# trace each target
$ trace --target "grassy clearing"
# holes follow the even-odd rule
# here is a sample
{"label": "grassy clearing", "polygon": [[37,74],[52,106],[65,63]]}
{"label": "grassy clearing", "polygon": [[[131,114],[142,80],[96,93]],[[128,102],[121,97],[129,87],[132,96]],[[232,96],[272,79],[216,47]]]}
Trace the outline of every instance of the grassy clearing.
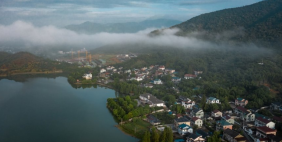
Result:
{"label": "grassy clearing", "polygon": [[[151,124],[147,122],[142,120],[143,119],[136,119],[131,122],[128,122],[124,124],[118,126],[121,130],[128,134],[137,138],[142,138],[145,131],[149,130],[149,127],[150,129],[152,125]],[[136,129],[136,134],[135,132]]]}

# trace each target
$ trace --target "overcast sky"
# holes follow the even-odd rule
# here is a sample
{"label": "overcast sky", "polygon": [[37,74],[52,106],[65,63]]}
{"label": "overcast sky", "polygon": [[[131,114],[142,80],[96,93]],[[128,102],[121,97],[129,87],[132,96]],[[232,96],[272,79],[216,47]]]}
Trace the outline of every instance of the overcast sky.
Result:
{"label": "overcast sky", "polygon": [[252,4],[261,0],[0,0],[0,24],[7,25],[19,20],[29,22],[39,26],[48,25],[63,26],[71,24],[76,24],[88,21],[102,23],[126,22],[137,21],[141,21],[147,19],[153,19],[160,18],[173,19],[185,21],[195,16],[205,13],[223,9],[242,6]]}

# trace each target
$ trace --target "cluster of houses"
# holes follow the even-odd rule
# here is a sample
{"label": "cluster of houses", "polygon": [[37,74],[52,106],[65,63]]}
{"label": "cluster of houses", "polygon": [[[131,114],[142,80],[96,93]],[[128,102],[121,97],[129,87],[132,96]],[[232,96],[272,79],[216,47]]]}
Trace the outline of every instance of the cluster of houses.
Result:
{"label": "cluster of houses", "polygon": [[[213,122],[212,130],[223,131],[222,139],[231,142],[240,142],[255,141],[257,142],[282,140],[279,136],[276,135],[277,131],[275,128],[275,123],[282,123],[282,118],[278,117],[268,118],[244,107],[248,104],[248,100],[241,98],[234,99],[235,108],[231,111],[222,112],[218,110],[214,110],[209,114],[205,115],[203,109],[198,106],[194,101],[186,97],[180,96],[175,103],[183,106],[186,110],[184,115],[175,114],[176,118],[174,120],[173,125],[177,133],[182,136],[185,136],[187,142],[200,142],[205,141],[209,136],[208,132],[203,130],[204,124],[204,120]],[[155,85],[159,85],[164,83],[159,79],[153,79],[159,76],[166,75],[172,75],[172,82],[177,83],[181,82],[181,78],[176,76],[177,72],[173,69],[168,69],[163,66],[154,65],[137,69],[131,69],[125,70],[121,67],[117,68],[110,66],[100,69],[100,77],[108,77],[114,73],[127,75],[127,80],[143,81],[144,79],[151,80],[149,83],[142,84],[142,87],[152,88]],[[151,107],[165,107],[165,102],[148,93],[139,95],[139,102],[143,104],[147,104]],[[185,74],[182,79],[194,79],[204,72],[195,70],[194,74]],[[154,115],[148,115],[147,120],[153,125],[160,125],[161,121],[157,119]],[[205,104],[221,104],[220,100],[214,97],[208,97]],[[274,110],[278,110],[282,111],[282,105],[278,103],[272,103],[270,108]],[[244,132],[246,134],[243,134],[238,131],[238,127]],[[90,78],[90,75],[85,74],[84,78]],[[192,128],[198,128],[195,130]],[[234,127],[235,124],[237,127]]]}
{"label": "cluster of houses", "polygon": [[[139,82],[145,80],[143,79],[152,80],[147,83],[143,84],[142,83],[142,87],[151,88],[155,85],[158,85],[163,84],[163,81],[157,77],[165,75],[171,75],[172,79],[170,80],[175,83],[179,83],[180,82],[182,78],[176,76],[177,74],[177,72],[173,69],[165,68],[165,66],[163,65],[152,65],[148,67],[143,67],[139,69],[128,69],[124,70],[123,67],[117,68],[116,68],[112,66],[105,67],[100,69],[100,73],[99,76],[102,77],[106,78],[111,76],[111,75],[115,73],[120,74],[125,74],[127,75],[127,79],[128,81],[133,80],[135,80]],[[194,74],[185,74],[183,78],[186,79],[193,79],[197,77],[198,75],[204,73],[201,71],[194,71]]]}
{"label": "cluster of houses", "polygon": [[[217,131],[223,131],[222,138],[223,140],[231,142],[242,142],[255,141],[257,142],[282,141],[281,136],[277,136],[277,131],[275,128],[275,123],[282,123],[282,117],[274,117],[271,119],[260,114],[247,109],[243,106],[247,106],[248,100],[240,98],[235,99],[234,103],[236,106],[233,111],[222,112],[218,110],[213,110],[210,114],[204,115],[204,112],[195,102],[188,98],[181,96],[177,99],[176,104],[182,105],[186,110],[186,114],[175,114],[175,118],[173,122],[173,127],[177,133],[186,138],[180,140],[188,142],[202,142],[206,141],[209,136],[209,132],[202,129],[204,127],[204,120],[212,122],[215,122],[215,126],[212,128]],[[149,104],[150,107],[156,107],[154,106],[164,107],[165,105],[163,101],[158,99],[151,94],[141,94],[139,98],[143,103]],[[147,120],[153,125],[160,125],[161,121],[152,115],[148,115]],[[220,104],[219,100],[210,96],[205,103],[210,104],[216,103]],[[232,126],[237,125],[246,135],[242,134],[238,129]],[[244,137],[248,134],[248,138]]]}

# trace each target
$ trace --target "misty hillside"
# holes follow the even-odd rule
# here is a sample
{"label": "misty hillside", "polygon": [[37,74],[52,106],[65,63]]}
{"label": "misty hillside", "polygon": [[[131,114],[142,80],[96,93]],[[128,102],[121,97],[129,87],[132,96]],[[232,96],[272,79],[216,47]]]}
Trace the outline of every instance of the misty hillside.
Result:
{"label": "misty hillside", "polygon": [[[282,0],[266,0],[254,4],[242,7],[236,8],[227,9],[209,13],[200,15],[180,24],[174,26],[171,28],[178,28],[182,31],[177,34],[181,35],[185,35],[188,33],[201,31],[205,33],[204,36],[208,37],[214,37],[214,33],[229,34],[223,32],[230,31],[235,31],[236,36],[232,38],[242,41],[251,41],[255,40],[272,41],[279,41],[282,37]],[[242,29],[243,34],[239,34],[238,29]]]}
{"label": "misty hillside", "polygon": [[144,30],[148,28],[155,28],[170,27],[177,24],[181,23],[181,21],[166,19],[157,19],[153,20],[146,20],[141,22],[137,22],[119,23],[114,23],[104,24],[88,22],[84,22],[84,23],[77,25],[69,25],[64,28],[80,33],[85,33],[90,34],[102,32],[117,33],[134,33],[139,31]]}

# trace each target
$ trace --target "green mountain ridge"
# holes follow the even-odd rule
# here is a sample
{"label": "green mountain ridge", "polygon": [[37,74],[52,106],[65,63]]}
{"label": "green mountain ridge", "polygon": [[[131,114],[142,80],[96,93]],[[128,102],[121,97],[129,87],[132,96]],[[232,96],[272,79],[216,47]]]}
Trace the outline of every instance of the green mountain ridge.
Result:
{"label": "green mountain ridge", "polygon": [[[217,33],[221,33],[225,31],[233,31],[237,32],[238,28],[242,28],[245,34],[239,34],[235,35],[234,39],[241,41],[258,41],[258,40],[274,42],[276,41],[280,41],[282,37],[282,0],[266,0],[250,5],[237,8],[231,8],[204,14],[195,17],[180,24],[170,27],[173,28],[177,28],[181,30],[176,34],[183,36],[193,32],[205,32],[205,36],[206,38]],[[160,31],[154,31],[155,34]]]}

